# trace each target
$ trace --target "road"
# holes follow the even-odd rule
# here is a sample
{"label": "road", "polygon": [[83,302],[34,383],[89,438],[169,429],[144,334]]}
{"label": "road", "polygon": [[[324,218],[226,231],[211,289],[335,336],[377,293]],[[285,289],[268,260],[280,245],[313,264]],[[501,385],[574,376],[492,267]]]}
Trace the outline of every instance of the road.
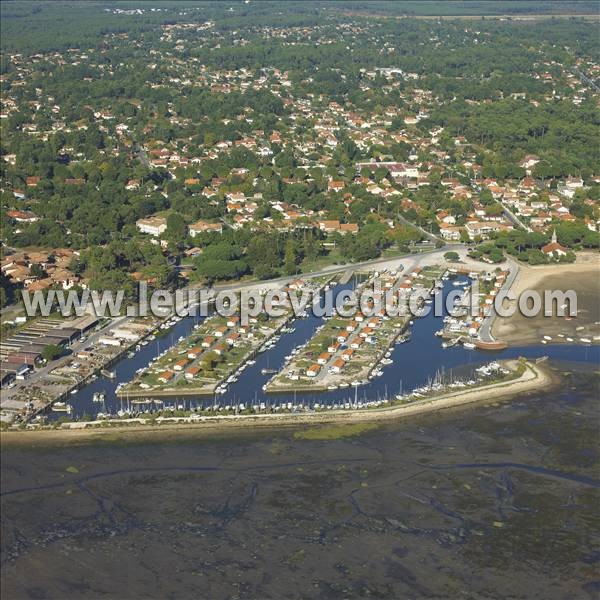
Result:
{"label": "road", "polygon": [[587,77],[587,76],[577,69],[574,69],[574,73],[579,77],[582,82],[587,84],[591,86],[596,92],[600,92],[600,88],[594,81]]}
{"label": "road", "polygon": [[504,212],[505,216],[515,225],[516,225],[528,232],[532,232],[532,229],[524,224],[502,201],[502,205]]}
{"label": "road", "polygon": [[446,242],[441,238],[432,233],[427,231],[422,227],[408,220],[401,215],[397,215],[396,219],[405,225],[418,229],[421,233],[425,235],[427,239],[434,243],[441,242],[445,244]]}
{"label": "road", "polygon": [[135,150],[134,151],[143,166],[149,169],[153,167],[151,165],[150,163],[146,152],[142,146],[136,144]]}
{"label": "road", "polygon": [[[497,314],[492,310],[490,315],[483,320],[479,332],[480,339],[484,342],[492,342],[496,341],[491,333]],[[505,291],[511,288],[519,271],[519,267],[517,263],[509,259],[508,264],[510,272],[504,283],[500,291]]]}

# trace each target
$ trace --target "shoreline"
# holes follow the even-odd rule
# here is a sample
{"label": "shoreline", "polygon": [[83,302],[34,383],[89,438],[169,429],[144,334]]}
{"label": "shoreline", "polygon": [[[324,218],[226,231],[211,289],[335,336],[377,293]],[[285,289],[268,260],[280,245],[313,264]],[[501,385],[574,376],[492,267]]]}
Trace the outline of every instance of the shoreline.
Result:
{"label": "shoreline", "polygon": [[[205,434],[214,435],[236,433],[252,433],[280,428],[296,428],[308,425],[372,423],[383,424],[392,420],[502,399],[522,394],[552,388],[559,380],[545,364],[524,361],[525,371],[515,379],[504,381],[416,401],[410,404],[371,409],[345,410],[299,414],[279,414],[212,416],[202,417],[193,422],[161,424],[132,424],[26,431],[3,431],[0,435],[0,443],[3,447],[22,444],[29,445],[35,442],[48,443],[74,443],[95,439],[99,441],[141,441],[160,440],[166,437],[172,440],[183,434],[194,435],[200,439]],[[520,361],[511,360],[504,363],[512,369],[519,367]]]}
{"label": "shoreline", "polygon": [[[600,254],[585,252],[577,254],[578,262],[564,265],[557,264],[532,266],[519,264],[519,271],[510,289],[518,299],[525,290],[534,290],[542,295],[545,290],[574,290],[577,295],[577,316],[572,318],[553,316],[524,317],[518,311],[510,317],[496,316],[492,325],[491,332],[494,339],[504,341],[511,347],[540,343],[543,338],[545,344],[561,344],[565,345],[578,344],[582,336],[592,338],[600,332],[595,324],[598,315],[593,315],[597,284],[595,291],[590,288],[600,272]],[[568,285],[563,282],[564,275],[570,277]],[[552,339],[546,340],[543,336],[548,333]],[[577,326],[584,326],[582,331],[577,330]],[[599,343],[593,340],[592,344]]]}

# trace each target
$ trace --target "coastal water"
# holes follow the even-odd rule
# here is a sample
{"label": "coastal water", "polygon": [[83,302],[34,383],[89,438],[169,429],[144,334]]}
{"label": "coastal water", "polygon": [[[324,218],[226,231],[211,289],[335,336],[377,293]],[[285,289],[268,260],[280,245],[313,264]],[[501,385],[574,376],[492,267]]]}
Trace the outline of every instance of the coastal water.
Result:
{"label": "coastal water", "polygon": [[[260,373],[263,368],[278,370],[292,350],[309,339],[324,321],[309,312],[307,318],[294,321],[295,332],[283,335],[274,347],[256,357],[256,364],[247,367],[241,374],[238,381],[229,386],[226,393],[213,396],[170,398],[165,400],[167,405],[191,407],[230,406],[242,403],[249,405],[264,403],[269,406],[291,403],[311,406],[315,403],[332,404],[365,399],[389,398],[400,392],[409,392],[440,375],[450,378],[455,370],[462,378],[469,377],[476,367],[493,360],[523,356],[530,358],[545,356],[555,359],[600,364],[600,346],[577,345],[541,345],[509,348],[499,352],[467,350],[460,346],[443,349],[439,338],[433,334],[443,326],[443,317],[435,317],[432,309],[426,317],[415,319],[410,329],[411,339],[408,343],[396,345],[392,350],[393,364],[383,368],[384,374],[362,387],[315,393],[266,394],[262,388],[273,375]],[[84,415],[94,416],[98,411],[116,413],[123,405],[114,392],[119,383],[130,381],[138,369],[146,367],[153,358],[176,342],[180,336],[187,336],[197,322],[193,317],[186,317],[163,337],[149,343],[131,358],[125,358],[115,365],[116,378],[112,380],[102,377],[69,398],[73,408],[72,418],[80,418]],[[106,399],[104,404],[92,402],[94,392],[105,392]],[[441,293],[446,294],[453,288],[449,280]],[[352,287],[352,282],[338,287],[336,291]],[[50,414],[51,418],[57,418],[58,413]]]}
{"label": "coastal water", "polygon": [[[600,496],[600,455],[598,441],[598,347],[541,345],[489,353],[442,347],[434,332],[442,327],[442,319],[430,315],[413,321],[411,342],[395,346],[384,375],[359,388],[360,398],[383,397],[420,386],[440,372],[467,377],[475,366],[497,358],[551,356],[548,365],[560,373],[561,389],[508,402],[419,416],[357,431],[346,425],[273,429],[153,431],[136,437],[108,432],[100,439],[48,441],[42,436],[20,444],[17,432],[4,447],[0,497],[2,546],[0,583],[3,598],[93,599],[101,597],[138,598],[429,598],[597,598],[600,590],[600,531],[596,514]],[[259,373],[263,367],[278,369],[292,349],[309,338],[322,322],[311,315],[294,323],[295,332],[283,335],[273,350],[263,353],[222,396],[184,400],[188,403],[340,402],[355,392],[346,390],[309,395],[266,395],[261,388],[270,376]],[[116,365],[116,381],[100,379],[70,399],[78,416],[99,409],[90,399],[94,391],[106,390],[108,409],[119,408],[113,389],[194,326],[193,318],[182,320],[166,337],[155,341]]]}
{"label": "coastal water", "polygon": [[500,404],[448,411],[398,421],[349,437],[345,426],[322,427],[322,439],[312,439],[315,428],[234,432],[171,431],[168,437],[116,438],[109,433],[103,440],[44,442],[43,434],[20,445],[17,432],[3,448],[1,501],[2,552],[0,557],[2,598],[92,599],[99,598],[358,598],[543,598],[548,599],[597,598],[600,587],[600,532],[596,513],[600,496],[597,377],[551,361],[549,365],[562,374],[562,387],[552,392]]}

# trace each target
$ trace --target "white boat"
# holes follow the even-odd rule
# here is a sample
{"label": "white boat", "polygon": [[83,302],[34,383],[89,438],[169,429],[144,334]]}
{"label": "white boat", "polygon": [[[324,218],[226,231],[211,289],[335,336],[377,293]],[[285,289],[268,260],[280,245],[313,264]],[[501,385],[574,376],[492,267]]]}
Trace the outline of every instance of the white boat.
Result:
{"label": "white boat", "polygon": [[92,398],[93,402],[103,402],[105,399],[105,394],[102,392],[98,392],[94,393]]}
{"label": "white boat", "polygon": [[467,349],[475,349],[476,347],[476,345],[470,342],[464,342],[463,345],[464,348]]}
{"label": "white boat", "polygon": [[361,385],[361,382],[357,380],[353,381],[351,383],[352,386],[357,387]]}
{"label": "white boat", "polygon": [[584,343],[592,343],[592,340],[588,338],[583,337],[579,339],[581,340],[580,341]]}
{"label": "white boat", "polygon": [[333,391],[338,389],[338,386],[334,384],[327,386],[327,390]]}
{"label": "white boat", "polygon": [[57,412],[65,412],[69,414],[73,411],[71,405],[61,401],[56,401],[58,402],[53,403],[51,409],[52,407],[52,411]]}

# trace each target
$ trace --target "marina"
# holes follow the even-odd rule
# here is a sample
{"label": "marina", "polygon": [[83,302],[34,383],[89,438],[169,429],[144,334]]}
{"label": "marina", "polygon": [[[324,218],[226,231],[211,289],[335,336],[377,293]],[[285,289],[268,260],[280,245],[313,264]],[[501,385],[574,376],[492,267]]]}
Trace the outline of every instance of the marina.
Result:
{"label": "marina", "polygon": [[[349,383],[355,387],[367,384],[369,380],[383,374],[382,367],[392,364],[391,347],[405,339],[400,337],[412,321],[408,310],[406,292],[414,288],[433,290],[433,279],[438,271],[429,269],[429,279],[418,269],[404,276],[401,270],[372,274],[358,285],[355,291],[365,293],[371,298],[365,307],[359,309],[351,316],[334,315],[317,328],[312,338],[305,343],[295,348],[286,356],[283,368],[266,386],[266,391],[273,393],[291,391],[320,391],[337,389],[341,383]],[[389,308],[383,294],[388,290],[392,290]],[[393,317],[387,314],[397,310],[400,315]]]}
{"label": "marina", "polygon": [[[158,338],[141,347],[132,360],[125,357],[111,367],[117,372],[115,380],[97,379],[68,398],[74,409],[69,418],[73,420],[95,418],[99,412],[105,418],[119,418],[119,410],[121,415],[142,414],[161,414],[168,410],[187,412],[215,410],[221,412],[240,410],[261,412],[307,410],[333,410],[337,407],[360,403],[389,401],[425,385],[441,370],[448,379],[472,379],[475,369],[491,361],[523,356],[533,359],[545,356],[555,359],[599,362],[599,345],[539,345],[509,348],[491,354],[477,349],[468,350],[459,344],[447,349],[443,349],[435,333],[443,324],[444,317],[436,317],[431,313],[414,321],[407,333],[407,337],[401,336],[391,350],[389,358],[394,366],[378,368],[383,373],[370,379],[348,382],[344,381],[335,387],[318,392],[311,389],[301,389],[288,393],[269,393],[265,391],[273,370],[279,371],[297,347],[307,342],[323,324],[323,318],[317,317],[309,310],[306,318],[294,320],[293,332],[283,333],[277,341],[248,361],[242,373],[229,383],[223,393],[195,397],[182,395],[163,398],[163,404],[157,403],[151,394],[135,399],[119,393],[125,383],[133,378],[135,374],[163,351]],[[187,337],[198,324],[192,317],[184,317],[172,327],[171,338]],[[446,279],[439,291],[444,294],[456,288]],[[94,393],[105,392],[104,411],[102,403],[93,402]],[[46,416],[51,423],[60,417],[59,413],[49,412]],[[357,283],[350,282],[344,285],[350,288]]]}
{"label": "marina", "polygon": [[[273,348],[283,335],[294,333],[296,329],[291,326],[292,312],[289,302],[278,306],[279,316],[271,318],[266,315],[250,316],[247,323],[241,323],[239,315],[222,316],[215,313],[208,318],[197,321],[188,335],[180,335],[175,344],[153,357],[145,368],[138,369],[131,381],[120,385],[118,392],[121,397],[138,398],[153,396],[183,396],[224,394],[230,384],[237,382],[243,371],[254,364],[254,357]],[[315,280],[298,284],[305,291],[318,293],[326,282]]]}

